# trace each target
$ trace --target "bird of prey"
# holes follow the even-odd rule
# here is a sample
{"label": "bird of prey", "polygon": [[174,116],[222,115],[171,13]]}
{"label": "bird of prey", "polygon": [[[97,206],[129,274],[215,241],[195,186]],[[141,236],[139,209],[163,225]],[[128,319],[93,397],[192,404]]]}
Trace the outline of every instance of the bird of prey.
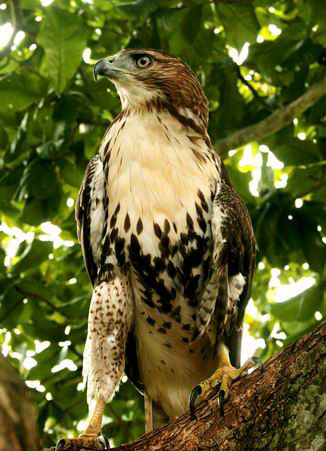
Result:
{"label": "bird of prey", "polygon": [[196,397],[205,395],[212,386],[220,387],[219,400],[221,414],[232,382],[256,362],[253,358],[238,370],[242,319],[250,295],[255,262],[255,240],[249,214],[232,185],[222,160],[215,152],[208,134],[208,101],[194,73],[182,60],[153,49],[124,49],[113,56],[101,60],[94,66],[94,75],[107,77],[115,85],[121,100],[122,110],[110,125],[101,142],[98,153],[88,164],[80,191],[76,209],[78,232],[85,263],[93,288],[88,321],[88,333],[84,354],[83,372],[89,401],[96,400],[96,406],[86,431],[77,440],[61,439],[56,450],[89,446],[101,449],[108,445],[100,439],[102,417],[106,403],[113,398],[124,372],[144,395],[146,431],[155,428],[189,409],[194,416]]}

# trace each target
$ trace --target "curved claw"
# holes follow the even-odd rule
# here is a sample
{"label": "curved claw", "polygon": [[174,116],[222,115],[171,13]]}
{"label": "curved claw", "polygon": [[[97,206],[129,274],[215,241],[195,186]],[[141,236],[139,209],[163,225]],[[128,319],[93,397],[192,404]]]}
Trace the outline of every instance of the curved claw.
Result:
{"label": "curved claw", "polygon": [[103,448],[105,451],[110,450],[110,446],[109,441],[107,437],[103,435],[102,435],[98,438],[98,442],[99,441],[101,445],[103,445],[104,448]]}
{"label": "curved claw", "polygon": [[261,373],[263,373],[264,370],[263,363],[259,357],[255,356],[253,356],[252,359],[253,363],[258,367],[256,368],[260,368],[261,369]]}
{"label": "curved claw", "polygon": [[55,451],[64,451],[65,445],[66,444],[65,439],[60,439],[56,444]]}
{"label": "curved claw", "polygon": [[222,388],[219,393],[218,396],[218,400],[220,411],[221,418],[222,417],[224,417],[224,408],[225,396],[225,392]]}
{"label": "curved claw", "polygon": [[202,393],[202,389],[200,385],[196,385],[192,391],[189,398],[189,407],[190,413],[193,418],[196,418],[195,411],[195,402],[198,396]]}
{"label": "curved claw", "polygon": [[93,449],[106,451],[110,450],[110,446],[109,441],[105,436],[94,437],[90,436],[80,436],[75,439],[62,439],[57,442],[55,449],[55,451],[66,451],[74,449]]}

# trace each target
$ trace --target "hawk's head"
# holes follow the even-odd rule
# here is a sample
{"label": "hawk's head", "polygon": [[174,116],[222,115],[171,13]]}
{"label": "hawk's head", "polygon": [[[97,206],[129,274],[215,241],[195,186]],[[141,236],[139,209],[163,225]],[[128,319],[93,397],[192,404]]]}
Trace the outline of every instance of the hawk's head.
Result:
{"label": "hawk's head", "polygon": [[116,86],[121,99],[123,108],[144,107],[148,110],[152,107],[161,108],[173,108],[181,114],[187,113],[200,119],[201,125],[207,127],[208,115],[208,104],[207,99],[196,77],[190,67],[179,58],[170,56],[158,50],[152,49],[124,49],[115,55],[98,61],[94,67],[94,74],[95,80],[99,74],[108,77]]}

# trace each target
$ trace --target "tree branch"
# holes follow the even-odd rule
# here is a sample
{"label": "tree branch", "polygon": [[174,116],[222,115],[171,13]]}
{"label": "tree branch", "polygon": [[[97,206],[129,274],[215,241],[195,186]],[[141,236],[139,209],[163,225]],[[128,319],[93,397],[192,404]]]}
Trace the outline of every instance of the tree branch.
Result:
{"label": "tree branch", "polygon": [[236,132],[229,136],[214,143],[214,146],[217,152],[222,155],[226,151],[239,147],[251,141],[261,139],[283,128],[292,122],[294,118],[299,116],[317,102],[322,97],[326,94],[326,80],[325,73],[323,73],[323,79],[314,84],[301,96],[291,103],[276,110],[269,116],[256,124],[244,128]]}
{"label": "tree branch", "polygon": [[[323,323],[312,332],[306,335],[269,360],[263,374],[257,371],[236,381],[233,386],[231,396],[225,407],[225,417],[221,418],[218,413],[217,394],[212,394],[198,405],[196,409],[197,420],[190,418],[189,414],[184,414],[160,429],[144,436],[135,442],[115,448],[116,451],[176,450],[245,451],[291,449],[326,449],[326,438],[322,431],[326,431],[326,395],[322,388],[326,378],[326,323]],[[316,442],[316,447],[311,446]]]}
{"label": "tree branch", "polygon": [[[28,292],[22,289],[18,286],[15,286],[16,291],[27,298],[32,298],[34,299],[42,302],[49,306],[52,310],[62,314],[62,310],[58,307],[55,306],[52,302],[40,295],[36,293],[34,293]],[[69,321],[73,321],[73,318],[68,317],[70,316],[65,315],[66,317]]]}

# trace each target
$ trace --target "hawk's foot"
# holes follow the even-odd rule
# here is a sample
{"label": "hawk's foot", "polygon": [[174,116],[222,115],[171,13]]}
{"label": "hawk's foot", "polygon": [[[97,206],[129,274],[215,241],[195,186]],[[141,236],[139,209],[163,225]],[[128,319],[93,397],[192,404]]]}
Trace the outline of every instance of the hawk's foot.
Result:
{"label": "hawk's foot", "polygon": [[109,441],[105,436],[101,436],[101,429],[102,419],[106,403],[103,399],[98,399],[91,419],[87,428],[78,438],[74,439],[63,439],[59,440],[56,446],[55,451],[71,451],[84,449],[87,450],[109,450],[110,448]]}
{"label": "hawk's foot", "polygon": [[[203,397],[214,388],[219,385],[220,387],[218,397],[220,411],[220,415],[224,417],[224,403],[228,398],[232,382],[247,372],[250,368],[257,367],[261,368],[263,371],[263,366],[261,361],[258,357],[254,356],[247,360],[241,368],[237,369],[230,364],[228,356],[227,359],[222,359],[224,365],[220,367],[206,380],[194,387],[190,395],[189,402],[189,409],[192,417],[196,419],[195,412],[195,403],[198,396]],[[225,347],[222,352],[227,352]]]}
{"label": "hawk's foot", "polygon": [[60,439],[56,445],[55,451],[74,451],[83,449],[88,450],[110,450],[109,440],[104,436],[92,436],[82,435],[75,439]]}

